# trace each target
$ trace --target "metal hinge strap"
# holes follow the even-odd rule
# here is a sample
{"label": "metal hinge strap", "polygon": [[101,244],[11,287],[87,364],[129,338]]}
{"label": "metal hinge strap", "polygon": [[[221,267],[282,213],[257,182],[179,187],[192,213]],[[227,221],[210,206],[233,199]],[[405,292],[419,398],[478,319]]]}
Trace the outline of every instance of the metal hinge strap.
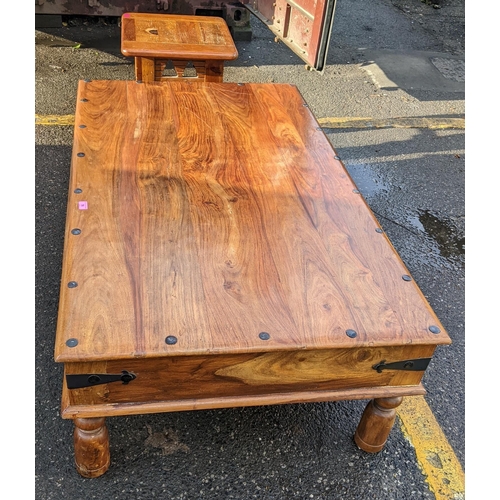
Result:
{"label": "metal hinge strap", "polygon": [[390,363],[387,363],[383,360],[372,367],[374,369],[380,374],[384,369],[395,370],[422,371],[424,371],[428,366],[432,358],[419,358],[417,359],[413,359]]}
{"label": "metal hinge strap", "polygon": [[76,374],[66,375],[66,381],[68,389],[72,389],[88,387],[103,384],[120,381],[124,384],[127,384],[136,378],[136,375],[130,372],[124,370],[119,374]]}

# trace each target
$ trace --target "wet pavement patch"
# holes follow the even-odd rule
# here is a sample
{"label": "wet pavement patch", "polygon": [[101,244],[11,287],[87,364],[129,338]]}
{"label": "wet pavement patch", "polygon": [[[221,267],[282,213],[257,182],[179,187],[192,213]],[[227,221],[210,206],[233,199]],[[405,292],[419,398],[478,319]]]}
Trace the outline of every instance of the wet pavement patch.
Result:
{"label": "wet pavement patch", "polygon": [[377,173],[376,169],[369,164],[365,163],[349,163],[347,166],[349,172],[356,185],[365,198],[369,198],[381,192],[388,191],[390,186],[382,178],[382,176]]}
{"label": "wet pavement patch", "polygon": [[460,225],[460,218],[439,215],[429,210],[399,206],[396,213],[392,211],[392,205],[387,199],[395,186],[394,181],[390,182],[383,170],[378,166],[367,163],[348,163],[346,167],[350,175],[362,195],[366,199],[375,215],[381,222],[386,221],[399,226],[418,237],[432,242],[433,252],[426,255],[427,259],[432,255],[441,257],[454,264],[465,255],[465,237]]}
{"label": "wet pavement patch", "polygon": [[436,242],[443,257],[448,259],[463,255],[465,254],[465,236],[461,236],[450,220],[441,219],[427,210],[423,210],[419,212],[418,218],[426,234]]}

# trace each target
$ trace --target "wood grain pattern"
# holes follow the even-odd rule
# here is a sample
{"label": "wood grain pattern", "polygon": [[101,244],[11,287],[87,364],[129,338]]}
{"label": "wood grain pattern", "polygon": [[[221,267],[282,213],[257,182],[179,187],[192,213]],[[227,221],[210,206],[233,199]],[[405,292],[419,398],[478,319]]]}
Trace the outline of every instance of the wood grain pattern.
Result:
{"label": "wood grain pattern", "polygon": [[403,397],[392,397],[390,398],[376,398],[368,403],[356,430],[354,437],[355,442],[360,449],[370,453],[377,453],[383,449],[394,424],[397,415],[396,409],[402,402]]}
{"label": "wood grain pattern", "polygon": [[159,81],[159,78],[157,78],[157,70],[156,68],[157,64],[156,60],[152,57],[134,57],[135,65],[135,77],[137,81],[148,82],[155,81],[155,80]]}
{"label": "wood grain pattern", "polygon": [[347,390],[374,387],[417,386],[421,381],[424,371],[385,370],[380,373],[373,369],[374,365],[384,360],[391,362],[413,358],[429,358],[433,353],[435,346],[401,346],[403,347],[291,351],[224,355],[178,356],[168,358],[119,360],[104,362],[80,363],[66,363],[65,374],[121,373],[124,369],[135,374],[137,378],[127,385],[117,382],[69,390],[69,400],[65,406],[163,402],[176,401],[184,399],[200,401],[213,398],[247,397],[277,393],[316,391]]}
{"label": "wood grain pattern", "polygon": [[[153,357],[408,345],[445,345],[451,340],[414,281],[405,282],[401,276],[409,274],[387,237],[374,231],[379,226],[336,154],[294,86],[270,84],[215,84],[182,82],[141,84],[121,81],[79,82],[55,356],[57,361],[89,361]],[[170,335],[177,337],[177,344],[167,345],[164,339]],[[65,341],[75,337],[79,344],[69,348]],[[345,335],[348,328],[358,332],[354,339]],[[428,331],[431,324],[441,329],[437,335]],[[260,332],[269,332],[270,340],[260,340]],[[87,202],[88,209],[78,209],[82,200]],[[73,289],[66,285],[73,280],[79,284]],[[72,235],[73,228],[81,229],[81,235]]]}
{"label": "wood grain pattern", "polygon": [[[173,79],[187,79],[194,81],[214,82],[219,83],[223,82],[224,64],[222,61],[209,60],[203,61],[197,61],[169,60],[144,57],[135,57],[135,77],[137,81],[148,82],[158,81],[161,82],[169,82]],[[175,75],[165,75],[165,70],[170,62]],[[195,70],[195,75],[188,75],[186,69],[189,63],[193,63],[191,67]]]}
{"label": "wood grain pattern", "polygon": [[239,55],[225,20],[219,17],[203,16],[136,13],[127,13],[122,16],[121,39],[121,51],[123,55],[133,57],[147,57],[192,60],[235,60]]}
{"label": "wood grain pattern", "polygon": [[104,418],[74,418],[74,437],[75,461],[76,469],[83,477],[92,478],[101,476],[109,469],[110,463],[109,436],[108,430]]}
{"label": "wood grain pattern", "polygon": [[[329,390],[303,391],[267,394],[235,396],[229,397],[217,397],[198,399],[184,398],[176,400],[151,402],[87,404],[70,405],[63,408],[62,418],[66,419],[138,415],[155,413],[200,410],[269,405],[350,400],[361,400],[365,399],[423,395],[426,394],[425,388],[420,384],[416,386],[385,386],[368,388]],[[63,397],[69,391],[63,386]]]}

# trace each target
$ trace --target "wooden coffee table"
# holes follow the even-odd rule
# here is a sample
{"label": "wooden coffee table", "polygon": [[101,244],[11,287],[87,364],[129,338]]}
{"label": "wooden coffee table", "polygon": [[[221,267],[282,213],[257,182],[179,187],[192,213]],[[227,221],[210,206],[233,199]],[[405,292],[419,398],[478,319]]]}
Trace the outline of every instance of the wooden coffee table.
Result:
{"label": "wooden coffee table", "polygon": [[437,345],[450,343],[450,339],[357,189],[296,87],[288,84],[245,84],[188,82],[80,81],[78,89],[55,355],[55,361],[63,363],[62,418],[74,420],[75,461],[78,472],[85,477],[98,477],[110,467],[109,440],[105,417],[257,405],[360,399],[370,400],[356,431],[355,441],[364,451],[377,452],[384,447],[402,397],[426,393],[420,381]]}
{"label": "wooden coffee table", "polygon": [[131,12],[123,15],[121,21],[121,50],[124,56],[134,57],[136,79],[144,82],[155,81],[168,81],[174,78],[194,78],[204,81],[223,82],[224,62],[238,58],[238,52],[225,20],[219,17],[209,16],[138,13]]}

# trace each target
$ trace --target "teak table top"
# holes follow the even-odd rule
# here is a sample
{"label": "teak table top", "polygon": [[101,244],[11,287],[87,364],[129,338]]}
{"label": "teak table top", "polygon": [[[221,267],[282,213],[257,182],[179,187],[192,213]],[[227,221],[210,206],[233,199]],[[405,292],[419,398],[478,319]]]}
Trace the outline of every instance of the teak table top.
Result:
{"label": "teak table top", "polygon": [[[62,362],[187,355],[415,344],[450,344],[450,339],[413,279],[406,282],[408,271],[365,202],[295,86],[284,84],[251,84],[174,82],[141,84],[131,81],[80,81],[78,91],[55,357]],[[178,338],[175,344],[165,343],[169,335]],[[270,337],[262,340],[263,331]]]}
{"label": "teak table top", "polygon": [[127,13],[122,16],[121,39],[121,51],[126,56],[197,60],[235,60],[239,55],[225,20],[219,17],[203,16],[138,13]]}

